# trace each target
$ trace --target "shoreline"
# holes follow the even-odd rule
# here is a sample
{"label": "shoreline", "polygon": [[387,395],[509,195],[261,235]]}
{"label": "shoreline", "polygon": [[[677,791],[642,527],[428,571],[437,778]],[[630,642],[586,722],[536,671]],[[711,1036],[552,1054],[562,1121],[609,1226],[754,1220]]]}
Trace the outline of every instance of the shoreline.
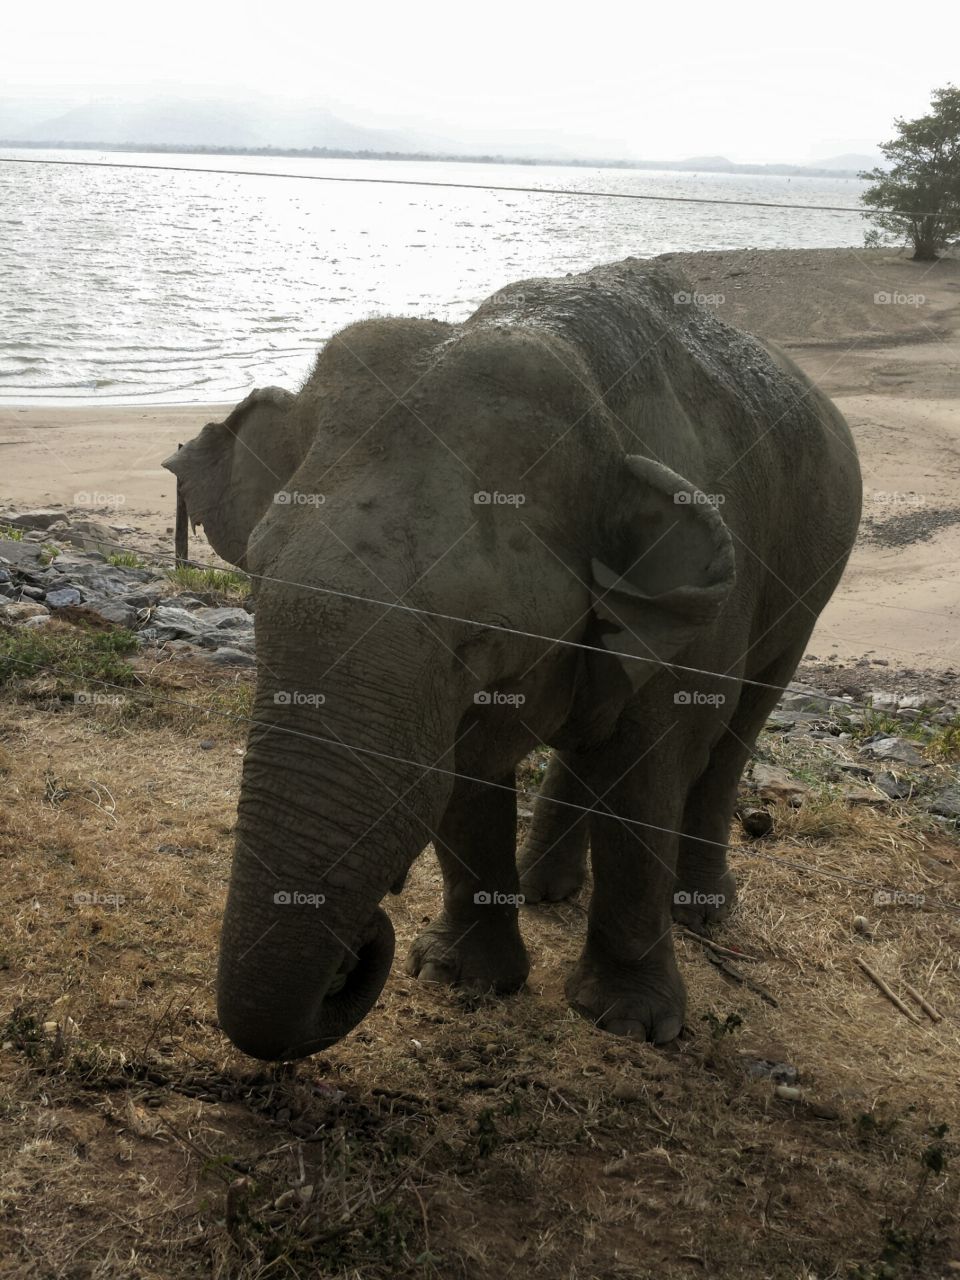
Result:
{"label": "shoreline", "polygon": [[[821,663],[886,659],[892,668],[960,669],[960,511],[955,479],[960,473],[960,384],[955,367],[960,344],[960,261],[918,264],[892,251],[814,250],[723,251],[664,255],[667,261],[684,272],[696,293],[723,298],[723,318],[778,343],[835,401],[854,432],[864,477],[864,524],[840,587],[819,620],[807,650]],[[209,421],[220,420],[233,405],[217,401],[208,404],[0,405],[0,512],[58,505],[128,530],[122,539],[145,550],[172,549],[176,482],[159,463]],[[916,307],[878,304],[875,298],[912,292],[924,297]],[[191,538],[192,554],[212,558],[201,533]]]}

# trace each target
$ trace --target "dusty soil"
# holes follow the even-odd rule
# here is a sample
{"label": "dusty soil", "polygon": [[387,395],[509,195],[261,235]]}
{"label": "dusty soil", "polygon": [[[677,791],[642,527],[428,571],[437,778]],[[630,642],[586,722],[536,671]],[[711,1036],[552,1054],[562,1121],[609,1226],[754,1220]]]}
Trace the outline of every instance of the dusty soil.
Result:
{"label": "dusty soil", "polygon": [[[0,1275],[77,1280],[292,1277],[636,1280],[756,1276],[756,1280],[928,1280],[960,1273],[957,1169],[960,912],[960,844],[956,834],[904,805],[849,805],[831,779],[829,742],[794,750],[778,734],[762,735],[761,755],[803,777],[812,790],[799,808],[776,806],[773,834],[758,842],[732,832],[742,903],[718,940],[760,960],[737,962],[750,987],[711,963],[701,943],[677,934],[679,961],[691,995],[687,1032],[671,1052],[606,1037],[568,1010],[561,985],[582,944],[587,899],[521,913],[533,967],[526,991],[511,999],[474,1001],[403,976],[402,955],[440,903],[440,873],[430,850],[415,864],[403,895],[387,902],[398,933],[398,962],[371,1016],[335,1050],[292,1068],[265,1070],[230,1049],[216,1025],[212,987],[243,747],[249,683],[180,659],[138,663],[141,681],[120,706],[81,704],[49,679],[4,689],[0,706]],[[730,318],[778,340],[835,395],[855,429],[875,518],[951,508],[957,471],[957,263],[924,268],[888,253],[687,254],[685,265],[698,291],[726,294]],[[959,526],[926,524],[915,539],[886,547],[861,540],[848,576],[813,639],[800,677],[836,693],[880,688],[956,695]],[[148,531],[130,536],[168,545],[174,488],[158,461],[217,413],[216,409],[0,410],[1,504],[85,506],[77,494],[125,495],[123,503],[89,508]],[[944,1015],[940,1022],[898,1011],[856,965],[862,957],[906,1000],[909,982]],[[874,304],[872,290],[924,294],[924,304]],[[777,1094],[774,1063],[796,1072],[799,1097]],[[903,901],[877,904],[876,885],[900,889]]]}
{"label": "dusty soil", "polygon": [[[960,1263],[956,1163],[960,913],[932,901],[960,902],[960,841],[902,809],[851,808],[824,782],[799,810],[778,806],[773,836],[754,844],[733,832],[743,906],[720,940],[762,960],[735,966],[758,985],[746,988],[709,962],[701,943],[677,935],[680,963],[691,994],[687,1033],[671,1052],[602,1035],[567,1008],[561,985],[582,944],[586,899],[522,914],[533,967],[527,990],[512,999],[468,1001],[447,989],[405,978],[399,961],[374,1012],[340,1047],[298,1066],[268,1071],[231,1050],[217,1029],[212,987],[243,743],[242,727],[216,711],[244,705],[242,678],[228,685],[197,663],[139,661],[143,682],[120,706],[77,706],[48,680],[7,690],[0,702],[0,846],[4,932],[0,970],[0,1248],[4,1275],[99,1280],[116,1277],[411,1277],[772,1278],[944,1276]],[[398,932],[398,959],[440,904],[439,868],[428,851],[389,908]],[[911,1021],[886,1001],[855,964],[861,955],[902,994],[905,980],[924,992],[945,1019]],[[930,906],[875,905],[875,883],[926,893]],[[812,761],[787,760],[782,738],[766,734],[762,754],[811,777]],[[771,1065],[785,1063],[797,1097],[779,1097]],[[872,939],[855,931],[854,916],[870,918]],[[176,701],[215,709],[191,713]]]}

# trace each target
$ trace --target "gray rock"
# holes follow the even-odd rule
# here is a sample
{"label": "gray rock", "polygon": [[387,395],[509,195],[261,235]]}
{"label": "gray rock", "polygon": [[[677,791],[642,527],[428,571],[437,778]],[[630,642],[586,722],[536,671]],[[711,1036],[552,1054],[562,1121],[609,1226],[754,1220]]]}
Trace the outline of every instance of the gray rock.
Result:
{"label": "gray rock", "polygon": [[168,597],[165,602],[166,606],[190,610],[198,609],[204,607],[204,601],[194,596],[183,594]]}
{"label": "gray rock", "polygon": [[44,588],[27,584],[20,587],[20,594],[30,600],[37,601],[43,601],[47,593]]}
{"label": "gray rock", "polygon": [[253,628],[253,617],[242,608],[234,607],[202,607],[196,610],[194,616],[202,622],[219,630],[222,629]]}
{"label": "gray rock", "polygon": [[910,779],[898,778],[888,771],[883,771],[875,775],[873,782],[888,797],[895,800],[906,799],[912,795],[915,788],[914,784]]}
{"label": "gray rock", "polygon": [[874,710],[879,711],[893,711],[897,708],[899,701],[898,696],[894,693],[889,693],[882,690],[875,690],[869,693],[868,697]]}
{"label": "gray rock", "polygon": [[117,600],[98,600],[92,599],[87,602],[87,608],[105,620],[116,625],[130,629],[135,628],[138,620],[138,611],[127,603]]}
{"label": "gray rock", "polygon": [[781,697],[780,706],[782,710],[792,712],[830,712],[833,708],[842,709],[842,701],[831,697],[823,692],[806,686],[802,686],[785,692]]}
{"label": "gray rock", "polygon": [[0,538],[0,559],[5,567],[21,568],[26,567],[34,567],[39,564],[43,549],[35,543],[4,538]]}
{"label": "gray rock", "polygon": [[19,602],[0,602],[0,622],[13,623],[19,623],[38,616],[48,616],[49,610],[42,604],[31,601],[23,601]]}
{"label": "gray rock", "polygon": [[51,621],[51,617],[47,613],[42,615],[36,615],[26,619],[19,625],[25,628],[34,628],[43,626],[47,624]]}
{"label": "gray rock", "polygon": [[960,784],[954,784],[947,787],[928,803],[927,808],[933,814],[954,819],[960,819]]}
{"label": "gray rock", "polygon": [[798,1069],[791,1064],[784,1062],[773,1062],[757,1059],[750,1061],[746,1061],[745,1065],[749,1076],[757,1078],[769,1078],[779,1084],[795,1084],[799,1077]]}
{"label": "gray rock", "polygon": [[234,648],[244,652],[254,653],[254,647],[252,633],[246,633],[213,630],[200,633],[195,642],[204,649]]}
{"label": "gray rock", "polygon": [[75,522],[58,536],[63,540],[77,546],[98,549],[104,548],[108,551],[118,543],[118,536],[115,530],[109,526],[97,521],[82,519]]}
{"label": "gray rock", "polygon": [[863,758],[891,761],[917,766],[921,766],[926,762],[914,744],[905,738],[893,736],[883,736],[862,747],[859,754]]}
{"label": "gray rock", "polygon": [[224,646],[213,651],[207,656],[210,663],[221,666],[255,667],[256,661],[253,655],[228,646]]}
{"label": "gray rock", "polygon": [[159,588],[145,588],[122,595],[122,601],[135,610],[151,608],[157,605],[161,599],[162,593]]}
{"label": "gray rock", "polygon": [[39,509],[14,515],[0,517],[0,524],[11,526],[26,530],[48,530],[53,523],[64,522],[64,514],[63,510]]}
{"label": "gray rock", "polygon": [[158,641],[184,638],[195,639],[213,628],[208,628],[196,620],[193,614],[182,608],[165,603],[155,609],[150,620],[150,630]]}
{"label": "gray rock", "polygon": [[57,608],[79,605],[82,601],[81,593],[77,588],[70,586],[46,592],[46,602],[50,607]]}
{"label": "gray rock", "polygon": [[841,762],[838,767],[842,772],[863,778],[870,779],[873,772],[870,767],[860,764],[845,762]]}

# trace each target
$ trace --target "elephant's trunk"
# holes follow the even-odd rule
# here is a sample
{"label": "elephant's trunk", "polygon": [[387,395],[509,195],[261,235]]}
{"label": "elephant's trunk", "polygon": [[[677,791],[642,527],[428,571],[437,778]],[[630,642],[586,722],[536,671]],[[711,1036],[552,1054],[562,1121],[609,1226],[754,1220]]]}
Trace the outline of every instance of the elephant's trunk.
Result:
{"label": "elephant's trunk", "polygon": [[[393,927],[378,903],[429,840],[446,803],[450,782],[446,776],[382,757],[386,755],[432,764],[443,756],[441,725],[425,711],[422,683],[418,707],[400,693],[403,705],[384,713],[388,681],[371,683],[368,667],[362,692],[356,671],[319,709],[276,705],[276,677],[264,672],[259,682],[256,719],[271,726],[253,729],[244,765],[233,868],[222,933],[218,986],[220,1026],[240,1050],[263,1060],[298,1059],[331,1046],[362,1020],[376,1001],[388,976],[394,953]],[[361,752],[333,744],[341,742],[367,749]],[[370,712],[373,692],[380,708]]]}

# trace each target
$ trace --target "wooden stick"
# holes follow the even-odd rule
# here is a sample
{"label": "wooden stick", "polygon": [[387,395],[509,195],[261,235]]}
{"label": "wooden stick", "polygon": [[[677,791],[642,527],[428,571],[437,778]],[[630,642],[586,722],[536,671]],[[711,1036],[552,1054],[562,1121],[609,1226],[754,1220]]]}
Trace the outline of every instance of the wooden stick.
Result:
{"label": "wooden stick", "polygon": [[934,1022],[938,1022],[943,1020],[943,1015],[931,1005],[927,1001],[922,994],[909,984],[905,982],[903,984],[906,993],[912,997]]}
{"label": "wooden stick", "polygon": [[913,1013],[899,998],[879,975],[861,958],[857,957],[857,963],[861,968],[889,1000],[913,1023],[919,1025],[920,1021]]}
{"label": "wooden stick", "polygon": [[727,948],[713,941],[707,937],[681,926],[680,931],[681,936],[697,941],[703,945],[710,948],[718,954],[736,960],[756,962],[760,962],[762,957],[754,956]]}
{"label": "wooden stick", "polygon": [[[188,557],[188,543],[189,531],[187,505],[184,498],[180,480],[177,476],[176,485],[175,535],[175,564],[179,567],[185,564]],[[182,444],[178,444],[178,451],[183,448]]]}

